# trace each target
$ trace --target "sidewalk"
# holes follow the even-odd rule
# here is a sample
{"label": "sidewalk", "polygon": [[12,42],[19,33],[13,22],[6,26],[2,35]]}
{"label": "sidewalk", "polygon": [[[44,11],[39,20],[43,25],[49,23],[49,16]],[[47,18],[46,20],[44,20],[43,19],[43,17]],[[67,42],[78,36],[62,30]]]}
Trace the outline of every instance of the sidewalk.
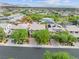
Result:
{"label": "sidewalk", "polygon": [[68,48],[73,49],[71,48],[78,49],[79,49],[79,47],[77,46],[59,46],[47,45],[38,45],[26,44],[8,44],[0,43],[0,46],[4,46],[8,47],[6,46],[15,47],[26,47],[39,48]]}
{"label": "sidewalk", "polygon": [[0,46],[4,46],[17,47],[28,47],[41,48],[79,48],[79,42],[77,42],[76,41],[75,46],[67,46],[61,45],[57,42],[53,40],[49,43],[51,44],[45,45],[38,45],[34,39],[32,38],[30,38],[29,41],[29,43],[21,44],[16,44],[11,42],[11,38],[10,41],[9,39],[7,43],[0,43]]}

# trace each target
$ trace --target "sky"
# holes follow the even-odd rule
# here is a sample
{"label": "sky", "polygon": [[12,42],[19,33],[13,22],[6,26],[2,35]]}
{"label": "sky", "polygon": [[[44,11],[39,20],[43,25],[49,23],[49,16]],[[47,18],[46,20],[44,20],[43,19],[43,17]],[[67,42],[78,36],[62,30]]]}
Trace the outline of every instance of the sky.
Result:
{"label": "sky", "polygon": [[43,6],[47,6],[49,7],[56,6],[68,6],[79,7],[79,0],[0,0],[0,2],[12,4],[17,4],[21,5],[26,4],[30,6],[37,6],[35,7],[39,6],[37,7],[41,6],[39,7]]}

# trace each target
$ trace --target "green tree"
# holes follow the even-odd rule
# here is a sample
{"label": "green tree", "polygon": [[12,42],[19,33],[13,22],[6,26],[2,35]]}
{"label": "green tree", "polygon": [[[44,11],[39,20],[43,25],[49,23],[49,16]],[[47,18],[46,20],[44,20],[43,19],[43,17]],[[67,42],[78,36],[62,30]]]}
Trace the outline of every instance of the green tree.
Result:
{"label": "green tree", "polygon": [[15,40],[14,41],[19,44],[24,42],[25,41],[29,40],[28,39],[28,31],[25,29],[17,29],[12,33],[11,37]]}
{"label": "green tree", "polygon": [[66,52],[62,52],[52,53],[48,51],[47,50],[44,54],[44,59],[78,59],[72,56],[68,53]]}
{"label": "green tree", "polygon": [[79,16],[70,15],[69,17],[68,15],[68,20],[69,22],[73,22],[79,19]]}
{"label": "green tree", "polygon": [[6,35],[3,28],[0,28],[0,41],[5,40],[6,36]]}
{"label": "green tree", "polygon": [[42,44],[48,44],[50,38],[50,34],[48,30],[41,30],[33,32],[32,36],[36,39],[37,43]]}
{"label": "green tree", "polygon": [[3,15],[6,16],[10,16],[12,14],[8,12],[4,12]]}
{"label": "green tree", "polygon": [[27,16],[25,16],[19,21],[22,23],[27,23],[27,22],[31,23],[32,21],[31,17]]}

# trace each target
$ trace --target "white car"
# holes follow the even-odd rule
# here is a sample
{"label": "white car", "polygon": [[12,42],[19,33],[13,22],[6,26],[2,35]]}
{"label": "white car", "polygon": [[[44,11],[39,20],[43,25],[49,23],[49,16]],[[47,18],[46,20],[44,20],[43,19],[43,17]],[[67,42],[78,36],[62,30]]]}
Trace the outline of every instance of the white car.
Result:
{"label": "white car", "polygon": [[48,30],[52,32],[56,32],[65,31],[65,30],[61,25],[57,24],[51,24],[49,29],[48,27]]}

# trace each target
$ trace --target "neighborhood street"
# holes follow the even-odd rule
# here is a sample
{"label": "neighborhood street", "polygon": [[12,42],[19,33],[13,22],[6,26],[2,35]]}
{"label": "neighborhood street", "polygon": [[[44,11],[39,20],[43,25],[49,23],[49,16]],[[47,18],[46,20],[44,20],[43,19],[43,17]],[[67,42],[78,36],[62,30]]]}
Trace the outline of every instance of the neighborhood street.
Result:
{"label": "neighborhood street", "polygon": [[62,51],[70,53],[73,57],[74,56],[79,59],[79,49],[73,48],[75,49],[65,48],[37,48],[23,47],[6,47],[0,46],[0,59],[43,59],[43,55],[45,51],[57,52],[60,51],[61,52]]}

